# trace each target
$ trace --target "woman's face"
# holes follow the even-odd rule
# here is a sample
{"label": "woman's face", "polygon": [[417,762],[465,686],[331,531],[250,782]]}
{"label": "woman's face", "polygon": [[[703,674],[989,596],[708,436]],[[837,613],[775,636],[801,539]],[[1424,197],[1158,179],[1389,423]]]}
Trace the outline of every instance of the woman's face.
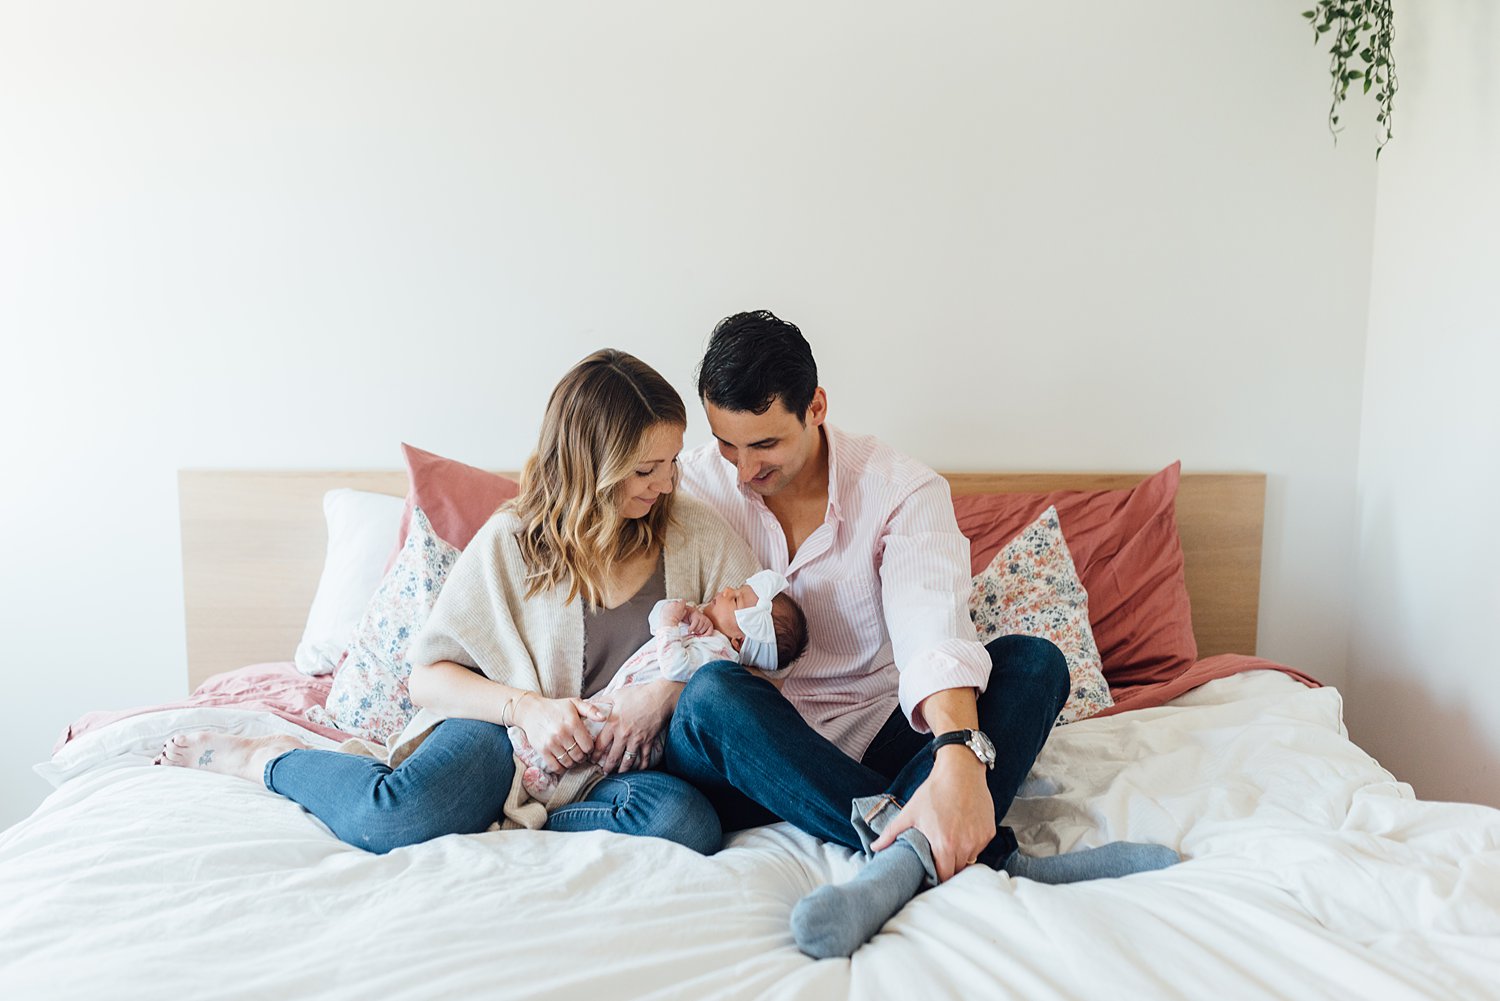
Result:
{"label": "woman's face", "polygon": [[618,488],[618,503],[621,516],[628,519],[638,519],[646,516],[661,495],[671,493],[674,489],[677,457],[682,449],[685,429],[678,425],[658,424],[645,434],[642,450],[635,466]]}

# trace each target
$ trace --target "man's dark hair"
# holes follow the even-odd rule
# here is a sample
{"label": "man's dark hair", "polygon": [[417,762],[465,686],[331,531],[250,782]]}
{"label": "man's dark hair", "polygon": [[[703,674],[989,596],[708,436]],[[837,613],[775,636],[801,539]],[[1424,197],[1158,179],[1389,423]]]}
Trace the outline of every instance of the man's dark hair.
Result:
{"label": "man's dark hair", "polygon": [[698,372],[698,394],[703,401],[730,412],[764,414],[777,399],[800,421],[804,419],[818,384],[817,368],[810,347],[798,327],[765,310],[738,313],[721,320],[714,328]]}

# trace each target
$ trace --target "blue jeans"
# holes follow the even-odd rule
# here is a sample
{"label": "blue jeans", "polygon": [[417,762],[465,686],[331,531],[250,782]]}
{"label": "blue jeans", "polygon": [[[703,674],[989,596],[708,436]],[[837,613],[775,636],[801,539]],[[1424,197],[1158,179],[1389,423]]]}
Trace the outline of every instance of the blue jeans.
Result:
{"label": "blue jeans", "polygon": [[[448,834],[480,833],[500,819],[516,768],[506,728],[482,721],[449,718],[438,725],[410,756],[394,769],[373,758],[331,751],[297,749],[278,756],[265,766],[265,787],[299,803],[347,843],[378,854]],[[668,839],[708,855],[720,847],[721,829],[713,808],[699,792],[680,779],[657,772],[647,771],[608,776],[595,785],[585,800],[551,811],[545,829],[559,831],[601,830]]]}
{"label": "blue jeans", "polygon": [[[700,668],[684,689],[671,724],[664,767],[703,790],[715,807],[726,830],[785,820],[820,838],[856,849],[862,847],[849,817],[854,798],[888,793],[904,804],[928,776],[932,766],[931,738],[913,731],[898,707],[858,762],[813,730],[773,685],[726,660]],[[987,644],[993,667],[987,689],[977,700],[979,727],[996,744],[997,764],[986,774],[999,831],[979,859],[996,868],[1017,846],[1011,831],[999,825],[1044,743],[1069,693],[1069,678],[1065,661],[1055,644],[1034,637],[1006,635]]]}

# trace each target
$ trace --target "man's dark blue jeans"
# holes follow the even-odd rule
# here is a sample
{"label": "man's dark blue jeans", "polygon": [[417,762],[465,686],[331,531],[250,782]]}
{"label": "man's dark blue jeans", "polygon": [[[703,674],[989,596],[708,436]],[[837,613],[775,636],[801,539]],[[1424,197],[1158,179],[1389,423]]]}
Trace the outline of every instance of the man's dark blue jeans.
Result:
{"label": "man's dark blue jeans", "polygon": [[[811,728],[773,685],[727,660],[702,667],[685,686],[672,719],[664,769],[691,782],[709,798],[727,831],[784,820],[819,838],[859,850],[861,844],[849,817],[854,798],[887,793],[904,804],[927,777],[932,766],[931,736],[914,732],[898,707],[858,762]],[[1017,846],[1011,831],[999,825],[1044,743],[1069,693],[1069,677],[1063,654],[1048,640],[1025,636],[1005,636],[987,644],[993,667],[987,689],[977,699],[979,727],[994,742],[998,762],[986,775],[999,833],[978,858],[998,868]]]}

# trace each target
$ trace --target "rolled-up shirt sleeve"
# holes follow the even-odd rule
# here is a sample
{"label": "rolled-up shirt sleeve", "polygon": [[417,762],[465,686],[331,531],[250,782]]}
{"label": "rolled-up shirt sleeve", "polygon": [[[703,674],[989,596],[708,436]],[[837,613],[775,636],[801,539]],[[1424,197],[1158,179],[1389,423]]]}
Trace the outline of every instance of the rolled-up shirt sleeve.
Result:
{"label": "rolled-up shirt sleeve", "polygon": [[928,732],[930,728],[917,709],[921,702],[935,692],[955,688],[985,689],[992,668],[989,655],[977,639],[968,608],[968,595],[971,588],[969,542],[958,529],[947,482],[935,474],[919,484],[888,518],[880,551],[881,600],[899,677],[898,693],[901,707],[916,731]]}

